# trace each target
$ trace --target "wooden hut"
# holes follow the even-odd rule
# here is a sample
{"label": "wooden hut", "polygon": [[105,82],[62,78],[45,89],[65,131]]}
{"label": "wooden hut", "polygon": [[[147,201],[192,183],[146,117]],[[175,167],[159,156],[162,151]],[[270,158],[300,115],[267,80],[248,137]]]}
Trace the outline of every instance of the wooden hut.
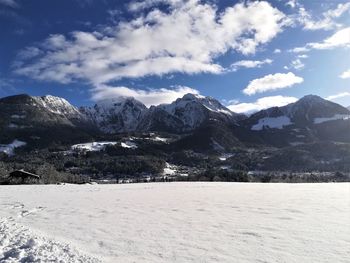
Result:
{"label": "wooden hut", "polygon": [[18,170],[11,172],[8,178],[8,184],[35,184],[39,183],[40,179],[40,176],[23,170],[23,169],[19,170]]}

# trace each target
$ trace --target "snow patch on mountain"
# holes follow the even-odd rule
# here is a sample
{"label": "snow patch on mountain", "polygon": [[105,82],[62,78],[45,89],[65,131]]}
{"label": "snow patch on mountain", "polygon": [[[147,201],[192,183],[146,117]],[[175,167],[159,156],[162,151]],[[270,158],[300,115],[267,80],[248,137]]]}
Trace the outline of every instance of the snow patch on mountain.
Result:
{"label": "snow patch on mountain", "polygon": [[0,144],[0,152],[2,152],[10,156],[14,155],[14,150],[17,148],[25,146],[27,143],[16,139],[12,143],[5,145],[7,144]]}
{"label": "snow patch on mountain", "polygon": [[135,131],[140,121],[144,115],[147,110],[146,106],[133,98],[127,97],[121,97],[100,101],[92,107],[86,107],[81,108],[81,112],[89,119],[93,121],[100,129],[102,131],[107,133]]}
{"label": "snow patch on mountain", "polygon": [[107,146],[111,145],[115,145],[118,143],[116,142],[110,142],[107,141],[103,142],[95,142],[78,144],[71,146],[71,149],[74,151],[100,151],[104,150]]}
{"label": "snow patch on mountain", "polygon": [[350,119],[350,115],[338,114],[337,114],[332,117],[328,118],[315,118],[314,120],[314,124],[319,124],[330,121],[341,120],[348,120]]}
{"label": "snow patch on mountain", "polygon": [[68,102],[68,101],[63,98],[49,95],[41,97],[33,97],[36,102],[51,112],[56,114],[63,115],[67,117],[72,117],[79,116],[80,114],[79,110]]}
{"label": "snow patch on mountain", "polygon": [[199,126],[207,119],[209,114],[217,114],[213,116],[221,116],[223,115],[227,118],[233,118],[234,113],[225,107],[218,101],[213,98],[209,97],[204,97],[199,95],[193,94],[187,94],[170,104],[164,105],[160,105],[161,108],[173,116],[179,119],[187,126],[193,129]]}
{"label": "snow patch on mountain", "polygon": [[171,176],[175,175],[178,169],[178,167],[176,165],[170,164],[167,162],[166,161],[166,165],[163,171],[163,175],[167,176]]}
{"label": "snow patch on mountain", "polygon": [[132,149],[136,149],[139,147],[136,145],[137,144],[131,141],[127,141],[125,142],[121,142],[121,147],[126,148]]}
{"label": "snow patch on mountain", "polygon": [[233,156],[235,155],[230,153],[229,153],[226,153],[222,154],[220,157],[219,155],[219,160],[222,161],[226,161],[227,159],[232,157]]}
{"label": "snow patch on mountain", "polygon": [[256,131],[260,131],[266,128],[277,129],[282,129],[286,126],[292,125],[294,123],[292,123],[290,118],[286,116],[281,116],[277,117],[266,117],[259,120],[257,124],[253,125],[251,128],[251,130]]}
{"label": "snow patch on mountain", "polygon": [[166,143],[170,140],[167,138],[165,138],[157,136],[149,139],[153,141]]}

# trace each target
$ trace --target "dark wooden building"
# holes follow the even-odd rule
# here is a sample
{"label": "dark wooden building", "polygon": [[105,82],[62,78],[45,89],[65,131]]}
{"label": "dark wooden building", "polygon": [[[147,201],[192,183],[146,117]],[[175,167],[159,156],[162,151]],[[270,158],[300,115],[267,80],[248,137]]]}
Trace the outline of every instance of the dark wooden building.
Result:
{"label": "dark wooden building", "polygon": [[23,170],[17,170],[12,172],[11,172],[8,178],[7,179],[7,183],[10,184],[35,184],[39,183],[40,179],[40,176]]}

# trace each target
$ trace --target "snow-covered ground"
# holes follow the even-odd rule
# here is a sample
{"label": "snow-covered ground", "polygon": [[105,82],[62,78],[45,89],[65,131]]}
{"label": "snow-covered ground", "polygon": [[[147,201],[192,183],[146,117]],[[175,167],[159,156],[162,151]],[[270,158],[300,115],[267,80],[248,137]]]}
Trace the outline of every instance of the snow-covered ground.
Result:
{"label": "snow-covered ground", "polygon": [[139,147],[136,145],[137,144],[131,141],[124,141],[126,142],[121,142],[121,147],[125,148],[136,149]]}
{"label": "snow-covered ground", "polygon": [[338,114],[335,115],[335,116],[328,118],[315,118],[314,121],[315,124],[319,124],[330,121],[339,120],[346,120],[350,119],[350,115]]}
{"label": "snow-covered ground", "polygon": [[172,164],[166,163],[166,166],[163,171],[163,175],[166,175],[171,176],[175,175],[178,169],[178,167],[177,166]]}
{"label": "snow-covered ground", "polygon": [[118,185],[79,185],[29,186],[1,186],[0,194],[0,262],[38,262],[47,262],[50,256],[53,262],[87,262],[100,260],[104,262],[350,262],[350,184],[255,184],[223,183],[154,183],[150,184]]}
{"label": "snow-covered ground", "polygon": [[77,151],[101,151],[105,149],[107,145],[115,145],[118,143],[116,142],[93,142],[89,143],[86,143],[78,144],[71,146],[72,150]]}
{"label": "snow-covered ground", "polygon": [[264,129],[265,127],[270,128],[278,129],[282,129],[286,126],[292,125],[293,124],[288,116],[280,116],[278,117],[268,117],[260,119],[258,123],[252,126],[251,130],[255,131],[259,131]]}

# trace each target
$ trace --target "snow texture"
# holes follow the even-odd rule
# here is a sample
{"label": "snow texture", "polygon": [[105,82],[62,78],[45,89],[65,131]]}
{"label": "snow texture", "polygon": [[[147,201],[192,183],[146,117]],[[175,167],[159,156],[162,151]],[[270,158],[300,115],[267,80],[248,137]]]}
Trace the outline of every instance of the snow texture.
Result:
{"label": "snow texture", "polygon": [[133,131],[136,129],[141,119],[147,110],[146,106],[140,102],[131,97],[121,97],[104,100],[99,102],[93,107],[84,107],[81,109],[83,113],[88,119],[92,119],[94,123],[98,125],[101,130],[108,133],[112,133],[116,131],[120,132]]}
{"label": "snow texture", "polygon": [[315,118],[314,120],[314,124],[319,124],[330,121],[339,120],[346,120],[350,119],[350,115],[338,114],[337,114],[332,117],[328,118]]}
{"label": "snow texture", "polygon": [[80,112],[77,108],[73,106],[66,100],[64,98],[47,95],[48,96],[38,97],[33,97],[36,102],[51,112],[56,114],[63,115],[69,118],[80,116]]}
{"label": "snow texture", "polygon": [[263,128],[282,129],[286,126],[291,125],[293,124],[288,116],[280,116],[278,117],[266,117],[259,120],[258,123],[252,126],[251,130],[258,131],[265,129]]}
{"label": "snow texture", "polygon": [[121,142],[121,147],[126,148],[133,149],[137,149],[138,147],[136,144],[136,143],[129,141],[125,141],[127,142]]}
{"label": "snow texture", "polygon": [[195,94],[187,94],[172,103],[158,106],[162,108],[168,113],[181,119],[185,125],[187,125],[192,128],[196,128],[205,120],[206,116],[206,110],[212,112],[226,115],[232,117],[233,113],[228,109],[222,105],[216,100],[210,97],[205,97]]}
{"label": "snow texture", "polygon": [[175,175],[178,169],[179,168],[175,165],[171,165],[173,164],[166,163],[166,166],[163,171],[163,175],[171,176]]}
{"label": "snow texture", "polygon": [[226,153],[222,154],[220,157],[219,155],[219,160],[222,161],[226,161],[227,159],[232,157],[233,156],[235,155],[230,153],[229,153]]}
{"label": "snow texture", "polygon": [[30,255],[39,262],[47,262],[50,255],[54,262],[88,262],[89,257],[82,259],[83,255],[90,255],[100,259],[104,262],[285,262],[292,263],[307,262],[316,263],[331,262],[344,263],[350,261],[350,183],[328,184],[260,184],[218,183],[177,183],[161,184],[110,185],[2,186],[0,193],[0,258],[0,262],[33,262],[24,259]]}
{"label": "snow texture", "polygon": [[157,136],[150,139],[157,142],[162,142],[166,143],[170,140],[167,138],[165,138]]}
{"label": "snow texture", "polygon": [[78,144],[71,146],[72,150],[77,151],[101,151],[105,149],[107,145],[115,145],[118,143],[116,142],[109,142],[105,141],[107,142],[94,142],[88,143]]}
{"label": "snow texture", "polygon": [[15,148],[18,148],[26,145],[26,142],[21,141],[16,139],[10,144],[5,144],[1,145],[0,143],[0,152],[2,152],[10,156],[14,155],[14,152]]}
{"label": "snow texture", "polygon": [[0,262],[5,263],[28,262],[65,262],[69,263],[84,262],[101,262],[96,258],[85,255],[67,244],[57,242],[51,239],[42,237],[27,228],[15,223],[15,219],[9,218],[11,219],[0,219]]}

